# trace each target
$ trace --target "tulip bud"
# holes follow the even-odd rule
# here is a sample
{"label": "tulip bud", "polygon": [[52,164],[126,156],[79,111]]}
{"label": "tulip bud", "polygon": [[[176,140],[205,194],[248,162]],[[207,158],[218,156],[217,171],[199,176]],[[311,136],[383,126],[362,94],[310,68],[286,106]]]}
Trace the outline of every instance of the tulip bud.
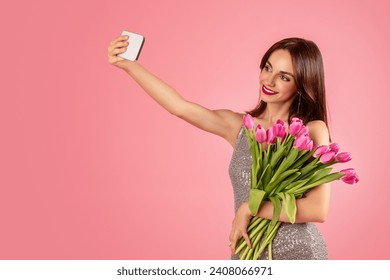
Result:
{"label": "tulip bud", "polygon": [[257,125],[255,133],[255,137],[257,141],[257,142],[262,143],[266,141],[267,139],[267,134],[265,130],[261,125],[262,124],[258,124],[258,127]]}
{"label": "tulip bud", "polygon": [[[298,148],[299,151],[306,150],[308,150],[308,146],[310,142],[311,141],[309,137],[305,135],[301,135],[300,137],[296,138],[293,144],[294,147]],[[312,146],[314,144],[311,144],[311,148]]]}
{"label": "tulip bud", "polygon": [[302,127],[300,131],[296,134],[296,137],[301,137],[299,136],[304,135],[308,136],[309,135],[307,126],[302,125]]}
{"label": "tulip bud", "polygon": [[340,149],[339,144],[335,143],[331,143],[333,144],[329,144],[331,145],[329,146],[332,151],[336,154],[338,153],[339,149]]}
{"label": "tulip bud", "polygon": [[320,160],[321,163],[325,164],[330,162],[334,160],[335,158],[335,153],[333,151],[329,151],[321,155]]}
{"label": "tulip bud", "polygon": [[273,128],[271,127],[267,129],[267,141],[269,144],[273,144],[275,142],[275,138],[276,138],[274,134]]}
{"label": "tulip bud", "polygon": [[281,138],[282,143],[283,142],[287,134],[286,129],[285,123],[281,120],[280,119],[272,126],[273,134],[276,138],[277,137]]}
{"label": "tulip bud", "polygon": [[254,125],[254,120],[252,116],[248,114],[246,114],[243,118],[243,123],[245,127],[249,130],[253,129]]}
{"label": "tulip bud", "polygon": [[347,168],[349,169],[344,169],[339,171],[345,175],[342,177],[341,176],[341,180],[348,184],[353,184],[359,182],[359,180],[355,170],[352,168]]}
{"label": "tulip bud", "polygon": [[303,126],[302,120],[301,120],[298,118],[293,118],[289,126],[289,133],[294,136],[300,131]]}
{"label": "tulip bud", "polygon": [[341,163],[344,163],[350,161],[352,158],[351,154],[347,152],[342,152],[336,155],[336,157],[337,161]]}
{"label": "tulip bud", "polygon": [[330,147],[327,145],[320,145],[322,146],[318,146],[314,154],[312,155],[316,158],[321,156],[325,153],[330,151]]}

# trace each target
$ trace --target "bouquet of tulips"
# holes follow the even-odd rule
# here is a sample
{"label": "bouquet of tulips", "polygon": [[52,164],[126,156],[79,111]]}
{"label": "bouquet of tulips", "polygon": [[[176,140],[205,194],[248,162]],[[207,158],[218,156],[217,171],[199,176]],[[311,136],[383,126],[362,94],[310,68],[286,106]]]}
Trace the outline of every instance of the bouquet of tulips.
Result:
{"label": "bouquet of tulips", "polygon": [[[249,207],[253,216],[248,227],[248,233],[252,246],[252,250],[247,246],[245,241],[242,237],[237,244],[235,254],[240,253],[240,259],[257,259],[268,245],[268,257],[272,260],[272,242],[281,223],[278,219],[282,209],[291,223],[295,223],[296,211],[296,199],[300,198],[308,191],[316,186],[340,179],[349,184],[358,183],[358,178],[354,169],[350,168],[331,173],[332,169],[330,166],[336,163],[343,163],[352,160],[349,152],[339,152],[340,148],[337,143],[315,147],[308,134],[308,129],[299,118],[293,118],[289,126],[289,132],[286,131],[286,125],[283,121],[279,120],[266,131],[260,124],[254,129],[254,119],[247,113],[243,119],[245,129],[252,157],[251,182],[249,197]],[[274,211],[272,220],[264,219],[256,216],[262,201],[272,201]],[[262,143],[268,143],[267,149],[262,149]]]}

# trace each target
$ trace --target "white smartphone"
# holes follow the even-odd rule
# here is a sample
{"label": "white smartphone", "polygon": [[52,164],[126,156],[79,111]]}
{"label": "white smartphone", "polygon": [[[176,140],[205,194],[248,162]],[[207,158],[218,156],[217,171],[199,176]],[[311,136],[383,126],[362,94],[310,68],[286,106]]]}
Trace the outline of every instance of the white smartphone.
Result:
{"label": "white smartphone", "polygon": [[131,32],[124,30],[121,35],[125,35],[129,36],[128,40],[127,41],[128,43],[126,52],[116,55],[118,56],[125,59],[133,61],[137,60],[141,51],[144,41],[145,41],[144,36]]}

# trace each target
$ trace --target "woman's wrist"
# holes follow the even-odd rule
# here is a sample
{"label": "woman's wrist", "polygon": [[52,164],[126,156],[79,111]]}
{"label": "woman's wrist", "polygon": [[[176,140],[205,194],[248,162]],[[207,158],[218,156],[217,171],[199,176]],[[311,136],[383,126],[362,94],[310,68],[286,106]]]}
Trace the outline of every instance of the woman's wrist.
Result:
{"label": "woman's wrist", "polygon": [[125,66],[123,68],[124,71],[131,75],[134,69],[134,67],[138,66],[136,61],[125,60],[127,61],[123,61],[125,62]]}
{"label": "woman's wrist", "polygon": [[243,210],[244,215],[247,217],[248,217],[248,219],[252,218],[253,216],[250,210],[249,206],[249,202],[247,201],[243,203],[241,207]]}
{"label": "woman's wrist", "polygon": [[269,201],[263,201],[260,206],[259,209],[259,210],[256,216],[267,219],[272,219],[273,213],[273,206],[271,202]]}

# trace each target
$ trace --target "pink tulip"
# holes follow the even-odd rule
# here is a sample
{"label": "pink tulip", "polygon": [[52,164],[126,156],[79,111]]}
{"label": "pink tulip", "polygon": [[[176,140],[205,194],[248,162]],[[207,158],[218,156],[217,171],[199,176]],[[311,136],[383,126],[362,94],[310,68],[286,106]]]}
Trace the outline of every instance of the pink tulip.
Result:
{"label": "pink tulip", "polygon": [[273,144],[275,141],[276,136],[274,134],[273,128],[271,127],[267,129],[267,141],[269,144]]}
{"label": "pink tulip", "polygon": [[299,136],[301,137],[296,138],[293,144],[294,147],[298,148],[299,151],[306,150],[308,150],[312,148],[313,147],[313,143],[308,136],[304,135]]}
{"label": "pink tulip", "polygon": [[314,144],[312,140],[310,140],[307,145],[305,150],[311,150],[309,151],[313,150],[313,146]]}
{"label": "pink tulip", "polygon": [[344,169],[339,172],[344,173],[344,176],[340,178],[346,183],[349,184],[353,184],[358,182],[359,180],[355,170],[352,168],[347,168],[349,169]]}
{"label": "pink tulip", "polygon": [[321,155],[320,160],[321,163],[325,164],[330,162],[334,160],[335,158],[335,153],[333,151],[329,151]]}
{"label": "pink tulip", "polygon": [[265,130],[261,125],[262,124],[258,124],[256,128],[255,135],[255,139],[256,137],[257,142],[262,143],[266,141],[267,139],[267,134]]}
{"label": "pink tulip", "polygon": [[282,142],[283,142],[287,134],[286,129],[285,123],[280,119],[276,121],[276,122],[272,127],[273,133],[275,137],[277,137],[281,138]]}
{"label": "pink tulip", "polygon": [[252,116],[248,114],[246,114],[243,118],[243,122],[245,127],[249,130],[253,129],[254,125],[254,120]]}
{"label": "pink tulip", "polygon": [[316,158],[321,156],[325,153],[330,151],[330,147],[327,145],[320,145],[322,146],[318,146],[314,154],[312,155]]}
{"label": "pink tulip", "polygon": [[340,148],[338,144],[336,143],[332,143],[330,146],[330,148],[333,152],[337,154]]}
{"label": "pink tulip", "polygon": [[301,137],[299,136],[304,135],[308,136],[309,135],[307,126],[305,126],[303,125],[301,129],[296,135],[296,137]]}
{"label": "pink tulip", "polygon": [[342,152],[336,155],[336,157],[337,161],[341,163],[344,163],[350,161],[352,158],[351,154],[347,152]]}
{"label": "pink tulip", "polygon": [[302,129],[303,125],[302,120],[298,118],[293,118],[290,124],[289,129],[290,134],[294,136],[298,134],[298,132]]}

